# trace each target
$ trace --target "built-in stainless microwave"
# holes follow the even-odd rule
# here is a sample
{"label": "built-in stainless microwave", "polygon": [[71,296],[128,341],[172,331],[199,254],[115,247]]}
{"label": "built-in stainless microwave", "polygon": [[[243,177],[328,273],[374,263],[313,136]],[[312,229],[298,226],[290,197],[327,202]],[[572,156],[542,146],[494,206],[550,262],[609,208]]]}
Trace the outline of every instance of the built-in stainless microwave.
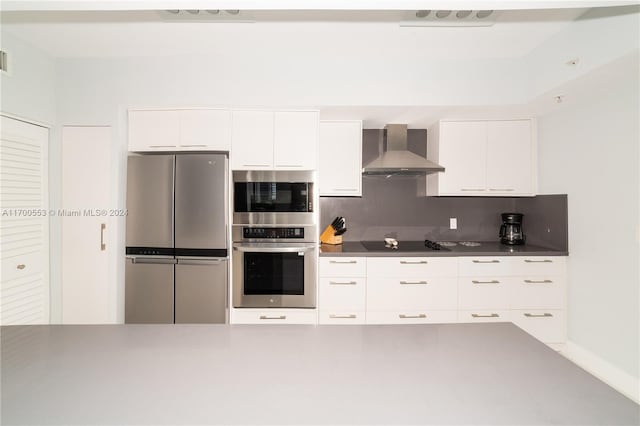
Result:
{"label": "built-in stainless microwave", "polygon": [[311,171],[233,171],[233,224],[279,224],[283,225],[296,224],[315,224],[315,195],[314,190],[315,172]]}

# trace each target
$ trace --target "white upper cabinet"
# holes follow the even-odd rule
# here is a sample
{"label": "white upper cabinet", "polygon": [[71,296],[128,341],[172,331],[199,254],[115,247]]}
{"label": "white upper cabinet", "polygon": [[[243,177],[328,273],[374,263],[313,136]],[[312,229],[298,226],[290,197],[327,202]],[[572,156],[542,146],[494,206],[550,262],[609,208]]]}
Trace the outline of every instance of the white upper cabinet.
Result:
{"label": "white upper cabinet", "polygon": [[320,125],[319,170],[319,195],[324,196],[362,196],[362,121],[321,121]]}
{"label": "white upper cabinet", "polygon": [[261,111],[234,111],[233,115],[231,164],[233,170],[258,170],[262,169],[289,170],[315,170],[317,166],[319,111],[279,111],[275,112]]}
{"label": "white upper cabinet", "polygon": [[129,151],[173,151],[178,149],[180,132],[180,111],[168,110],[129,110]]}
{"label": "white upper cabinet", "polygon": [[536,172],[534,127],[531,119],[515,120],[469,121],[442,121],[429,130],[428,151],[428,158],[444,167],[445,172],[427,175],[427,195],[432,196],[534,196],[536,191]]}
{"label": "white upper cabinet", "polygon": [[206,150],[229,151],[231,146],[231,111],[227,110],[209,109],[199,109],[197,110],[186,110],[180,111],[180,145],[183,150]]}
{"label": "white upper cabinet", "polygon": [[276,169],[288,169],[313,170],[317,169],[317,164],[319,112],[299,111],[297,112],[274,112],[274,165]]}
{"label": "white upper cabinet", "polygon": [[533,195],[534,191],[533,182],[533,159],[532,128],[530,120],[514,120],[510,121],[491,121],[487,123],[486,187],[489,192],[502,194],[509,193],[515,195]]}
{"label": "white upper cabinet", "polygon": [[273,143],[274,139],[274,117],[273,112],[259,111],[233,111],[231,165],[233,170],[253,170],[270,169],[273,167],[274,149]]}
{"label": "white upper cabinet", "polygon": [[231,143],[231,112],[227,110],[215,109],[184,109],[180,110],[129,110],[129,151],[139,152],[176,151],[192,150],[199,151],[229,151]]}

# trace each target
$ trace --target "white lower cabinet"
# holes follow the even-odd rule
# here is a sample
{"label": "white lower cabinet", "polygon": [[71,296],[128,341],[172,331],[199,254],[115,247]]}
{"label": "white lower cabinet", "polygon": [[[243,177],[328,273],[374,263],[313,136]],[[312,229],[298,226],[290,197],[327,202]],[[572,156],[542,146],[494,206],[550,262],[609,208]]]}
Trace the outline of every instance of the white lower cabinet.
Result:
{"label": "white lower cabinet", "polygon": [[539,340],[545,343],[564,343],[566,340],[566,310],[554,310],[550,309],[538,310],[530,310],[513,310],[511,313],[511,321],[516,325]]}
{"label": "white lower cabinet", "polygon": [[534,337],[555,349],[560,349],[566,340],[566,257],[529,257],[517,256],[481,257],[369,257],[324,257],[320,259],[319,324],[394,324],[512,322]]}
{"label": "white lower cabinet", "polygon": [[232,324],[306,324],[313,325],[317,324],[317,311],[314,309],[250,309],[235,309],[232,313]]}
{"label": "white lower cabinet", "polygon": [[319,324],[365,324],[366,266],[366,258],[341,258],[320,258],[319,301]]}

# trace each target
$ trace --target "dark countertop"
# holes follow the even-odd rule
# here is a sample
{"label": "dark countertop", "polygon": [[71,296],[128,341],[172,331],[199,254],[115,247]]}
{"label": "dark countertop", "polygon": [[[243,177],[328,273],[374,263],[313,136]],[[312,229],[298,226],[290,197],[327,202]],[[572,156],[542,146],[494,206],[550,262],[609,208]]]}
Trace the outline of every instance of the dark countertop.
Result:
{"label": "dark countertop", "polygon": [[467,247],[459,244],[453,247],[447,247],[451,250],[430,250],[422,252],[412,252],[403,251],[401,240],[397,250],[390,249],[382,252],[378,251],[368,251],[360,242],[354,241],[347,241],[340,245],[331,245],[321,244],[320,251],[320,256],[343,256],[386,257],[424,257],[428,256],[447,257],[476,256],[567,256],[568,252],[534,245],[526,244],[518,246],[509,246],[503,245],[498,242],[481,242],[481,245],[476,247]]}
{"label": "dark countertop", "polygon": [[14,425],[161,424],[296,424],[372,424],[588,425],[637,425],[640,420],[638,405],[510,323],[372,326],[234,325],[157,325],[10,326],[0,327],[2,364],[1,423]]}

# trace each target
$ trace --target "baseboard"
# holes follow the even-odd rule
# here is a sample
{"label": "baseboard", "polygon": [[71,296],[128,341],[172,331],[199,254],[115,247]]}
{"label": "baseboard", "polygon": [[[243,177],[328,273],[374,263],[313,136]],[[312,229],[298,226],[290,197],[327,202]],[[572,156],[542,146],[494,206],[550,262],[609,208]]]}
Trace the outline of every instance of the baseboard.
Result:
{"label": "baseboard", "polygon": [[601,380],[635,402],[640,404],[640,380],[625,372],[581,346],[569,340],[565,347],[560,353],[577,365]]}

